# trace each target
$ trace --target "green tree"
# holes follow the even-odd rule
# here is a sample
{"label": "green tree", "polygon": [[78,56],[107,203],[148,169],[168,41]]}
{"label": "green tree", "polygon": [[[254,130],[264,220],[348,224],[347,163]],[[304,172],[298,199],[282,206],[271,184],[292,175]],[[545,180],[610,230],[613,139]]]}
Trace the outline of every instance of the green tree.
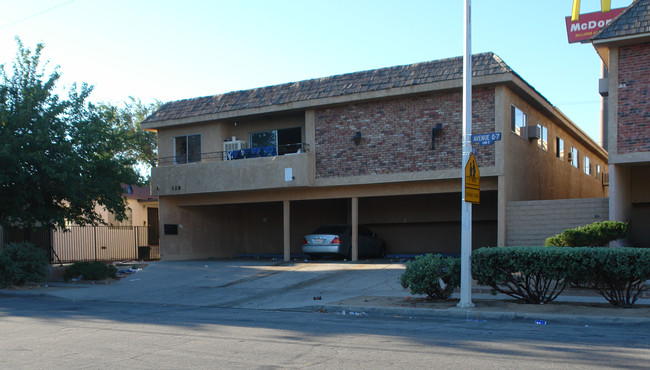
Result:
{"label": "green tree", "polygon": [[157,136],[155,132],[147,131],[143,130],[140,125],[144,119],[155,112],[161,105],[161,101],[156,101],[150,104],[143,104],[140,100],[130,96],[128,101],[121,107],[117,107],[107,103],[100,106],[108,120],[117,131],[122,144],[122,150],[121,154],[135,161],[133,169],[141,174],[140,183],[149,183],[150,172],[151,168],[156,166],[157,162]]}
{"label": "green tree", "polygon": [[[121,183],[134,183],[138,179],[132,167],[134,161],[123,154],[118,133],[107,120],[107,113],[86,101],[92,90],[91,86],[84,84],[61,90],[55,86],[60,76],[57,68],[47,76],[40,60],[43,45],[39,43],[33,51],[27,48],[17,39],[18,51],[11,73],[6,73],[4,65],[0,65],[0,224],[64,226],[67,220],[81,225],[102,223],[101,217],[95,210],[96,205],[103,206],[120,220],[125,217],[125,205]],[[61,91],[68,96],[60,96],[56,91]]]}

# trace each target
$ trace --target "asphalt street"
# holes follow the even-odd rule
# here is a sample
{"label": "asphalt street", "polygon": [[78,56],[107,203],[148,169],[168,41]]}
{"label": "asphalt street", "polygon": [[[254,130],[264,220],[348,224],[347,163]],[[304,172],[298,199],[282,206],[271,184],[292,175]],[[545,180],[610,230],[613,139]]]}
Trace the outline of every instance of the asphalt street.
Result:
{"label": "asphalt street", "polygon": [[650,362],[650,326],[645,324],[616,324],[586,325],[565,323],[538,325],[525,319],[503,320],[479,320],[450,317],[420,317],[356,316],[328,313],[233,308],[193,307],[146,303],[106,302],[72,300],[43,295],[4,296],[0,297],[0,368],[39,368],[58,369],[97,368],[105,369],[254,368],[364,368],[383,369],[406,368],[529,368],[552,369],[581,368],[646,368]]}

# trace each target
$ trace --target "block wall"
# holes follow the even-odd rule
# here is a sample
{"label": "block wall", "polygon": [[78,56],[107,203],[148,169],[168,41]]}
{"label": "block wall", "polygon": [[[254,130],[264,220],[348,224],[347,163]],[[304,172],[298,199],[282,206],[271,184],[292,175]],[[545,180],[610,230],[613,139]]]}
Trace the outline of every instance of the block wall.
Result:
{"label": "block wall", "polygon": [[[441,93],[343,105],[318,110],[315,115],[316,163],[316,177],[321,178],[387,174],[456,169],[461,167],[462,96],[460,92]],[[495,123],[494,88],[482,88],[473,91],[473,132],[478,133],[494,132]],[[494,146],[484,146],[479,148],[479,166],[494,166]],[[432,129],[438,125],[442,124],[442,130],[435,140],[435,149],[432,149]],[[352,139],[356,132],[361,132],[361,143],[355,144]]]}
{"label": "block wall", "polygon": [[640,152],[650,152],[650,97],[649,93],[650,85],[650,43],[621,47],[619,51],[619,63],[618,68],[619,78],[618,95],[619,93],[617,139],[617,154],[624,154]]}
{"label": "block wall", "polygon": [[595,222],[608,220],[609,209],[608,198],[585,198],[581,199],[569,199],[534,201],[515,201],[507,203],[506,212],[506,235],[506,246],[543,246],[546,239],[559,233],[566,229],[581,226]]}

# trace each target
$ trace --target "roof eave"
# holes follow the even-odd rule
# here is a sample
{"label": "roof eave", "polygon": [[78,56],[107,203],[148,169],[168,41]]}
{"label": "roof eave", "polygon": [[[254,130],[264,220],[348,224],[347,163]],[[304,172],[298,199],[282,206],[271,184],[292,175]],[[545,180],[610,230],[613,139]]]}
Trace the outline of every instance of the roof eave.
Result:
{"label": "roof eave", "polygon": [[[303,100],[284,104],[270,105],[259,107],[227,111],[210,114],[168,120],[141,122],[142,129],[154,131],[163,128],[219,120],[223,120],[282,112],[296,111],[349,103],[401,96],[457,89],[462,88],[462,79],[452,79],[428,84],[414,85],[404,87],[394,88],[323,98]],[[483,76],[473,77],[473,86],[478,86],[504,83],[512,80],[514,73],[507,72]]]}
{"label": "roof eave", "polygon": [[644,33],[642,34],[638,34],[623,36],[609,38],[603,39],[592,39],[592,46],[593,46],[603,62],[609,70],[609,48],[615,47],[639,43],[643,43],[650,42],[650,33]]}

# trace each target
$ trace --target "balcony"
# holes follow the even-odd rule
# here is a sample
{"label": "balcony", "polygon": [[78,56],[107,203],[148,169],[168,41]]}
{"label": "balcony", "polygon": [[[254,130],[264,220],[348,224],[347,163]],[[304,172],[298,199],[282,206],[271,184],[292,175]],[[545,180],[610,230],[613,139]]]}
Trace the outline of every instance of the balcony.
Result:
{"label": "balcony", "polygon": [[273,147],[257,150],[246,149],[188,155],[189,156],[159,158],[159,166],[152,169],[152,194],[161,196],[255,190],[312,186],[315,178],[313,153],[307,151],[307,144],[292,144],[295,148]]}

